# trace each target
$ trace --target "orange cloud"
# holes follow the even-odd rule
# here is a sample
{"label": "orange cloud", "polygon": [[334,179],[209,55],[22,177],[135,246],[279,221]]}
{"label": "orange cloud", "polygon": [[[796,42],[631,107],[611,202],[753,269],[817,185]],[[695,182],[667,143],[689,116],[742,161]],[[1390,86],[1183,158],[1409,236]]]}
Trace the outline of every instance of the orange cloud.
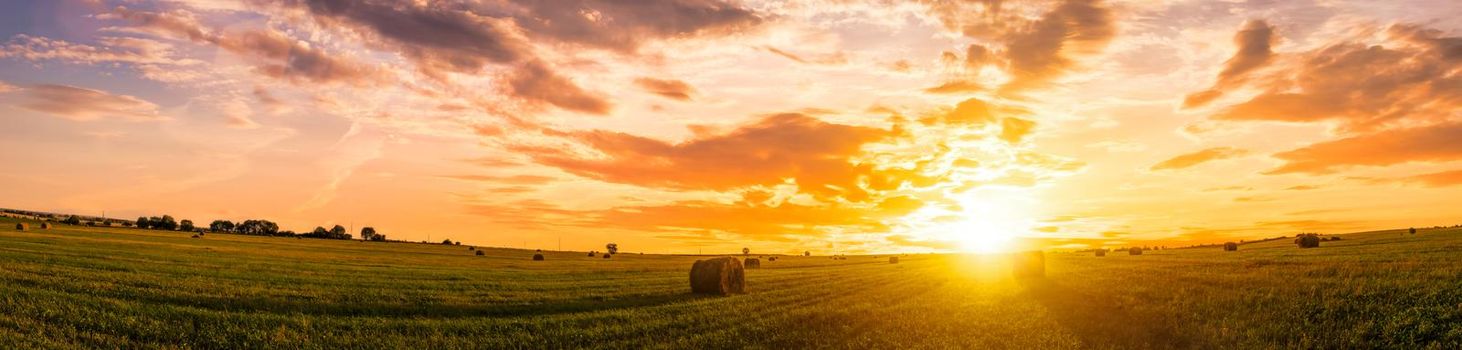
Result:
{"label": "orange cloud", "polygon": [[1161,162],[1151,167],[1151,170],[1173,170],[1184,169],[1208,162],[1242,156],[1248,153],[1246,150],[1230,147],[1214,147],[1191,153],[1180,155]]}
{"label": "orange cloud", "polygon": [[1334,172],[1338,168],[1353,166],[1384,166],[1412,162],[1438,162],[1462,159],[1462,122],[1439,125],[1390,130],[1320,143],[1294,150],[1278,153],[1273,156],[1287,162],[1266,174],[1302,173],[1321,174]]}
{"label": "orange cloud", "polygon": [[582,157],[560,150],[529,150],[537,162],[559,168],[574,174],[611,182],[664,188],[724,190],[751,185],[775,185],[792,178],[803,190],[820,195],[847,195],[861,198],[867,193],[859,187],[859,178],[872,172],[872,166],[852,162],[850,158],[861,153],[863,145],[892,136],[887,130],[827,123],[802,114],[780,114],[767,117],[756,123],[744,126],[725,134],[712,135],[676,144],[628,134],[600,131],[570,133],[566,136],[587,146],[602,157]]}
{"label": "orange cloud", "polygon": [[20,107],[76,121],[88,121],[106,118],[118,118],[135,121],[152,121],[165,119],[158,112],[158,106],[150,102],[132,96],[113,94],[103,91],[64,85],[48,85],[34,86],[24,89],[28,94],[29,101],[20,105]]}
{"label": "orange cloud", "polygon": [[1401,179],[1401,181],[1421,184],[1430,187],[1444,187],[1462,184],[1462,170],[1455,170],[1451,171],[1447,171],[1413,176]]}
{"label": "orange cloud", "polygon": [[695,89],[691,86],[683,81],[677,80],[666,80],[643,77],[635,80],[635,84],[639,86],[646,91],[668,98],[681,101],[689,101],[695,93]]}

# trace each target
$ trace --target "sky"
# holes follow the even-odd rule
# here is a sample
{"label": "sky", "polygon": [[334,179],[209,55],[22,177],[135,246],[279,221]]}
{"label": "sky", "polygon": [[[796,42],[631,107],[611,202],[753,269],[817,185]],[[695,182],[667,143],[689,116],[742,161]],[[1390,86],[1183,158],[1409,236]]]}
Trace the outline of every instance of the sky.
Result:
{"label": "sky", "polygon": [[1181,1],[1007,0],[919,1],[535,0],[18,0],[0,6],[0,207],[127,218],[167,214],[196,221],[267,219],[295,232],[330,225],[371,226],[394,240],[456,240],[472,245],[575,250],[600,249],[610,241],[630,252],[707,253],[749,249],[765,253],[939,252],[1189,245],[1287,235],[1462,224],[1462,5],[1450,0]]}

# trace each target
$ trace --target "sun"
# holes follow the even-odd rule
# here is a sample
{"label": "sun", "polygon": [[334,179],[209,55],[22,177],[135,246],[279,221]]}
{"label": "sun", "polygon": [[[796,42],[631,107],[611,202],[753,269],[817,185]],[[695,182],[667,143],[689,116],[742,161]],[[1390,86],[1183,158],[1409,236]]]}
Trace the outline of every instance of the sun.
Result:
{"label": "sun", "polygon": [[947,225],[945,235],[959,242],[962,250],[979,253],[995,253],[1006,252],[1019,247],[1019,239],[1029,236],[1036,223],[1032,212],[1035,205],[1031,196],[1023,191],[1007,190],[992,190],[979,192],[960,199],[963,219]]}

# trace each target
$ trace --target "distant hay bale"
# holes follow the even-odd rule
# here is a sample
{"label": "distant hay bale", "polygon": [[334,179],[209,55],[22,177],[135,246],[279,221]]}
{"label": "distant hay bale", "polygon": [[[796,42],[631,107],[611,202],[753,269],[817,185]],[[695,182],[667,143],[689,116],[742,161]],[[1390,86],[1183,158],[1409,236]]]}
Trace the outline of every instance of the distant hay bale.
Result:
{"label": "distant hay bale", "polygon": [[1099,250],[1095,250],[1095,256],[1100,257],[1105,257],[1107,253],[1107,250],[1105,249],[1097,249]]}
{"label": "distant hay bale", "polygon": [[899,257],[889,257],[888,260],[890,264],[898,264],[899,262]]}
{"label": "distant hay bale", "polygon": [[744,267],[748,269],[759,268],[760,266],[760,260],[759,260],[755,258],[747,258],[744,263]]}
{"label": "distant hay bale", "polygon": [[1341,237],[1337,236],[1333,236],[1329,238],[1331,239],[1329,240],[1333,241],[1337,241],[1341,240]]}
{"label": "distant hay bale", "polygon": [[1297,238],[1296,241],[1297,245],[1301,248],[1315,248],[1320,246],[1320,238],[1316,235],[1304,235]]}
{"label": "distant hay bale", "polygon": [[767,259],[770,263],[772,261],[776,261],[777,259],[777,257],[773,256],[774,257],[770,257]]}
{"label": "distant hay bale", "polygon": [[612,255],[613,254],[603,254],[602,257],[604,259],[611,259]]}
{"label": "distant hay bale", "polygon": [[469,246],[468,249],[470,251],[475,251],[476,249],[475,247]]}
{"label": "distant hay bale", "polygon": [[196,234],[195,234],[190,237],[192,238],[200,238],[200,236]]}
{"label": "distant hay bale", "polygon": [[1017,278],[1039,278],[1044,277],[1045,268],[1044,253],[1041,251],[1030,251],[1028,252],[1017,253],[1011,255],[1012,261],[1012,273]]}
{"label": "distant hay bale", "polygon": [[733,257],[722,257],[695,261],[690,272],[690,281],[692,292],[699,294],[713,294],[724,295],[745,292],[745,272],[742,262]]}
{"label": "distant hay bale", "polygon": [[591,251],[592,252],[588,252],[587,256],[590,257],[596,257],[596,253]]}
{"label": "distant hay bale", "polygon": [[52,225],[48,222],[42,222],[40,225],[40,229],[44,230],[52,228]]}
{"label": "distant hay bale", "polygon": [[536,261],[542,261],[544,260],[544,256],[541,254],[536,254],[533,256],[533,260]]}
{"label": "distant hay bale", "polygon": [[1234,242],[1225,242],[1223,246],[1224,251],[1237,251],[1238,249],[1238,244]]}
{"label": "distant hay bale", "polygon": [[485,254],[485,252],[481,250],[476,250],[475,253],[475,255],[480,256],[484,256]]}
{"label": "distant hay bale", "polygon": [[1139,247],[1134,247],[1129,249],[1129,255],[1142,255],[1143,251],[1143,249]]}
{"label": "distant hay bale", "polygon": [[17,223],[15,227],[17,231],[25,231],[28,229],[28,225],[25,223]]}

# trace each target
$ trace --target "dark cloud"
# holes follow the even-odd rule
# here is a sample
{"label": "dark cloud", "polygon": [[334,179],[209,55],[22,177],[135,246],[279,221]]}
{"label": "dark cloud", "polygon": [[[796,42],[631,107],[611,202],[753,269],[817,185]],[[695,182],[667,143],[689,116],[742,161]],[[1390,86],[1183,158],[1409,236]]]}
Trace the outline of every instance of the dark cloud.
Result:
{"label": "dark cloud", "polygon": [[1003,39],[1006,45],[1005,55],[1008,61],[1008,68],[1014,79],[1002,89],[1015,90],[1039,86],[1067,71],[1075,65],[1070,56],[1094,53],[1104,47],[1109,40],[1115,36],[1116,30],[1111,11],[1096,0],[1067,0],[1027,27],[1006,34]]}
{"label": "dark cloud", "polygon": [[1275,154],[1276,158],[1286,161],[1284,165],[1267,173],[1269,174],[1303,173],[1321,174],[1334,172],[1338,168],[1354,166],[1385,166],[1413,162],[1437,162],[1462,160],[1462,122],[1430,126],[1391,130],[1319,143],[1298,149]]}
{"label": "dark cloud", "polygon": [[1245,23],[1243,28],[1235,34],[1233,41],[1239,50],[1225,63],[1225,67],[1220,73],[1217,81],[1211,89],[1201,92],[1188,95],[1184,102],[1184,108],[1199,107],[1222,95],[1224,89],[1230,88],[1239,83],[1250,72],[1266,65],[1273,59],[1274,53],[1272,49],[1278,38],[1274,33],[1274,27],[1262,20],[1252,20]]}
{"label": "dark cloud", "polygon": [[592,114],[607,114],[612,106],[605,97],[584,90],[575,84],[569,79],[560,75],[553,71],[544,63],[537,61],[533,61],[525,64],[508,76],[507,81],[509,89],[513,94],[529,100],[550,104],[566,110],[575,111]]}
{"label": "dark cloud", "polygon": [[643,77],[635,80],[635,84],[646,91],[668,98],[683,101],[690,101],[696,92],[693,87],[683,81],[677,80],[668,80]]}
{"label": "dark cloud", "polygon": [[477,74],[490,66],[506,66],[516,70],[507,74],[508,92],[531,103],[544,103],[568,110],[593,114],[607,114],[611,104],[596,93],[587,91],[557,72],[551,64],[535,54],[534,49],[539,42],[576,45],[633,54],[643,42],[734,32],[761,23],[761,18],[750,10],[725,2],[710,0],[629,1],[573,0],[512,0],[477,3],[444,1],[418,2],[372,0],[251,0],[254,4],[280,6],[305,12],[324,25],[351,29],[376,45],[397,51],[414,62],[424,74],[444,80],[447,73]]}
{"label": "dark cloud", "polygon": [[762,23],[761,17],[750,10],[733,3],[715,0],[672,0],[650,1],[586,0],[515,0],[509,1],[525,9],[526,14],[514,16],[515,22],[531,36],[601,48],[630,52],[636,50],[644,40],[688,37],[706,34],[719,34],[737,31]]}
{"label": "dark cloud", "polygon": [[1212,161],[1233,158],[1242,156],[1248,153],[1246,150],[1230,147],[1214,147],[1191,153],[1180,155],[1161,162],[1151,167],[1151,170],[1175,170],[1188,168]]}
{"label": "dark cloud", "polygon": [[108,118],[117,118],[136,121],[159,120],[163,119],[158,113],[158,106],[150,102],[129,95],[119,95],[97,90],[64,85],[46,85],[33,86],[22,90],[28,93],[28,100],[18,106],[26,109],[49,114],[62,118],[79,121],[87,121]]}

